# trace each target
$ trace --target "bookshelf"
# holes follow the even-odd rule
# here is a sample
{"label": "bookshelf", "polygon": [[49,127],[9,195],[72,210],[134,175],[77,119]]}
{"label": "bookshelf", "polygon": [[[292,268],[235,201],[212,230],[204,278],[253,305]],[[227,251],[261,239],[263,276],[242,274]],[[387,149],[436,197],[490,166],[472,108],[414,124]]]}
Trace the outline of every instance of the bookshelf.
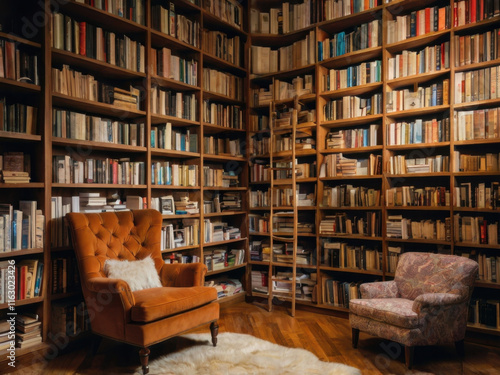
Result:
{"label": "bookshelf", "polygon": [[[269,210],[271,173],[268,159],[271,140],[269,106],[281,104],[286,87],[276,88],[275,81],[312,74],[316,89],[307,99],[318,115],[315,125],[316,134],[315,177],[311,177],[311,183],[317,185],[317,199],[308,222],[317,226],[314,232],[316,264],[307,270],[317,275],[315,306],[327,310],[347,312],[349,295],[357,296],[359,283],[393,278],[398,255],[405,251],[433,251],[468,256],[478,260],[482,268],[473,298],[471,330],[497,335],[499,330],[478,321],[483,300],[498,300],[498,278],[492,270],[492,263],[498,265],[497,220],[499,130],[495,126],[498,113],[497,79],[498,75],[498,44],[494,36],[500,26],[500,11],[493,1],[383,1],[363,2],[305,1],[303,6],[316,8],[314,15],[296,28],[286,25],[290,4],[253,0],[248,5],[251,44],[250,79],[249,141],[255,153],[250,158],[250,223],[251,227],[249,277],[256,286],[248,290],[256,300],[264,298],[272,275],[268,269]],[[313,31],[316,39],[316,61],[279,69],[280,51],[311,35]],[[376,232],[358,232],[360,218],[364,220],[362,228],[374,219]],[[402,220],[410,231],[401,236]]]}

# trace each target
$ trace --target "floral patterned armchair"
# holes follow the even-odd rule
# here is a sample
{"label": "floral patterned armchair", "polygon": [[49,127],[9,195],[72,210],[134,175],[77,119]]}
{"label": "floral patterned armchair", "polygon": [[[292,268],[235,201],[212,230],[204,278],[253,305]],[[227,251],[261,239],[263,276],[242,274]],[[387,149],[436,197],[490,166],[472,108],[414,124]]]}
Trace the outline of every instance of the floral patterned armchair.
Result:
{"label": "floral patterned armchair", "polygon": [[399,343],[404,345],[406,366],[412,368],[414,346],[455,343],[459,356],[464,354],[463,342],[466,330],[468,306],[478,270],[478,263],[464,257],[429,253],[409,252],[401,255],[393,281],[367,283],[361,285],[362,299],[350,300],[350,322],[352,329],[352,344],[356,349],[360,331]]}

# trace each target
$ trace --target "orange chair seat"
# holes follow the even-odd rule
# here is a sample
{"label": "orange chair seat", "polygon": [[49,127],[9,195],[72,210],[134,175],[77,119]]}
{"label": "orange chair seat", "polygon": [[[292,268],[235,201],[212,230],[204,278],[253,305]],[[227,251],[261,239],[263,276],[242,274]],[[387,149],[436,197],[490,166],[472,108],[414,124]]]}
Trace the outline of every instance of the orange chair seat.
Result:
{"label": "orange chair seat", "polygon": [[396,326],[408,329],[412,329],[419,328],[421,325],[418,314],[413,311],[412,308],[414,301],[402,298],[375,298],[371,299],[359,299],[351,300],[349,304],[350,311],[357,315]]}
{"label": "orange chair seat", "polygon": [[190,310],[202,306],[211,302],[217,300],[217,292],[215,288],[208,288],[199,286],[193,287],[167,287],[146,289],[134,292],[135,303],[131,308],[131,319],[135,322],[147,323]]}

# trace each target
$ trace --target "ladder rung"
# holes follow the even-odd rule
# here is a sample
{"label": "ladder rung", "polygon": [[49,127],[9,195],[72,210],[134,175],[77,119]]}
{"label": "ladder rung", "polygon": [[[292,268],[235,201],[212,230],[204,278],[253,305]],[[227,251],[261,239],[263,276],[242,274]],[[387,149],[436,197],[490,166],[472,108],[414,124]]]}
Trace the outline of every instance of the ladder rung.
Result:
{"label": "ladder rung", "polygon": [[273,240],[276,240],[284,242],[294,242],[295,240],[295,238],[294,237],[288,238],[290,237],[273,236],[275,235],[272,236]]}

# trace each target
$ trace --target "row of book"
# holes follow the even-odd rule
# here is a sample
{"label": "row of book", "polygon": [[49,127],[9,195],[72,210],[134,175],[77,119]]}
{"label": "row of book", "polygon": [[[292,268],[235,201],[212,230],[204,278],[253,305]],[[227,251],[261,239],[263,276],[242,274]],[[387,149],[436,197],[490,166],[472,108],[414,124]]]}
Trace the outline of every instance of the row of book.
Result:
{"label": "row of book", "polygon": [[500,4],[494,0],[461,0],[454,2],[454,25],[455,27],[477,22],[500,15]]}
{"label": "row of book", "polygon": [[463,72],[455,72],[455,104],[466,103],[483,100],[496,99],[500,97],[500,65],[487,68]]}
{"label": "row of book", "polygon": [[269,187],[267,191],[260,190],[254,190],[250,191],[249,203],[250,207],[254,208],[259,207],[270,207],[271,201],[271,190]]}
{"label": "row of book", "polygon": [[293,140],[292,134],[288,133],[289,134],[278,134],[274,136],[273,141],[273,152],[277,153],[287,151],[291,151],[295,145],[295,151],[308,150],[314,150],[316,141],[314,137],[296,137],[294,145]]}
{"label": "row of book", "polygon": [[198,170],[199,171],[198,165],[194,164],[180,164],[168,161],[161,162],[152,162],[151,169],[152,169],[151,174],[152,178],[151,183],[154,185],[189,186],[199,186]]}
{"label": "row of book", "polygon": [[336,130],[330,130],[326,137],[326,148],[329,149],[358,148],[376,146],[379,140],[378,133],[380,126],[379,124],[372,124],[367,128],[360,128]]}
{"label": "row of book", "polygon": [[51,327],[51,331],[57,338],[68,337],[74,337],[90,330],[90,317],[85,302],[78,299],[68,299],[61,301],[54,301],[51,305],[51,313],[50,317]]}
{"label": "row of book", "polygon": [[204,51],[214,56],[237,66],[242,66],[242,45],[240,41],[240,37],[236,35],[230,37],[225,33],[221,31],[214,31],[206,29],[202,29],[202,46]]}
{"label": "row of book", "polygon": [[203,262],[207,267],[208,271],[218,271],[222,270],[226,268],[237,266],[245,263],[245,249],[232,249],[228,250],[227,248],[210,248],[208,249],[204,249],[203,254]]}
{"label": "row of book", "polygon": [[381,223],[380,212],[369,211],[360,215],[356,215],[339,212],[334,215],[327,215],[321,220],[319,228],[319,234],[325,236],[333,236],[356,235],[371,237],[376,237],[381,236]]}
{"label": "row of book", "polygon": [[499,34],[500,28],[495,29],[486,31],[486,32],[469,35],[455,35],[454,38],[455,52],[454,56],[455,66],[464,66],[498,59],[500,56],[500,50],[499,45],[500,41]]}
{"label": "row of book", "polygon": [[282,2],[280,8],[270,8],[268,12],[264,12],[254,8],[250,8],[250,32],[260,34],[285,34],[299,30],[310,26],[316,19],[316,1],[312,0],[304,0],[301,2],[292,3],[288,2]]}
{"label": "row of book", "polygon": [[24,249],[38,249],[44,247],[45,218],[41,209],[37,209],[37,201],[20,200],[18,205],[20,209],[15,209],[13,205],[9,204],[0,204],[0,252],[7,252]]}
{"label": "row of book", "polygon": [[226,241],[241,238],[241,232],[240,228],[229,225],[228,223],[209,219],[204,219],[204,231],[203,235],[204,243],[208,243]]}
{"label": "row of book", "polygon": [[281,47],[275,51],[270,47],[256,46],[252,45],[250,50],[251,72],[254,74],[267,74],[285,70],[294,69],[316,63],[316,58],[314,49],[316,44],[315,32],[311,31],[304,39],[297,41],[290,45]]}
{"label": "row of book", "polygon": [[500,119],[500,107],[496,108],[478,109],[467,111],[455,111],[454,128],[455,140],[460,141],[482,139],[491,139],[500,137],[500,128],[498,125],[498,119]]}
{"label": "row of book", "polygon": [[329,267],[338,268],[344,268],[373,271],[382,271],[382,252],[378,249],[367,248],[363,245],[359,246],[350,245],[345,242],[328,242],[324,241],[322,248],[322,264]]}
{"label": "row of book", "polygon": [[205,90],[220,94],[238,100],[243,101],[244,82],[243,78],[235,76],[235,75],[214,69],[207,68],[203,68],[203,86]]}
{"label": "row of book", "polygon": [[212,14],[236,28],[241,30],[244,16],[243,11],[243,7],[238,1],[234,0],[207,0],[203,2],[203,8]]}
{"label": "row of book", "polygon": [[239,183],[239,179],[237,175],[233,172],[229,172],[225,171],[222,167],[214,165],[215,166],[203,166],[203,179],[205,187],[237,187]]}
{"label": "row of book", "polygon": [[439,206],[450,207],[451,198],[449,189],[442,186],[434,187],[428,186],[420,188],[413,186],[400,186],[396,187],[391,187],[386,190],[386,206],[390,207],[394,206],[401,207],[414,206],[435,207]]}
{"label": "row of book", "polygon": [[294,200],[298,206],[315,206],[315,193],[299,193],[299,189],[298,185],[295,194],[293,188],[278,187],[274,187],[271,193],[272,197],[273,206],[284,207],[292,207]]}
{"label": "row of book", "polygon": [[323,190],[323,198],[322,205],[325,207],[369,207],[380,206],[380,190],[362,186],[357,186],[342,184],[342,185],[330,187],[331,186],[325,186]]}
{"label": "row of book", "polygon": [[[43,281],[44,263],[36,259],[26,259],[18,262],[8,261],[4,261],[0,262],[0,303],[6,303],[13,299],[13,292],[17,301],[31,298],[40,297],[42,293]],[[13,275],[15,278],[14,290],[12,287]]]}
{"label": "row of book", "polygon": [[447,241],[451,241],[451,218],[445,218],[445,220],[433,220],[429,219],[423,220],[413,220],[409,218],[406,218],[401,215],[389,215],[386,224],[386,236],[389,238],[412,239],[421,239]]}
{"label": "row of book", "polygon": [[72,69],[67,65],[63,65],[61,69],[56,68],[52,68],[52,88],[54,92],[73,97],[112,105],[118,108],[126,110],[140,110],[140,95],[139,90],[131,86],[126,90],[106,84],[96,80],[94,76],[76,71]]}
{"label": "row of book", "polygon": [[[256,162],[251,164],[250,169],[250,174],[252,182],[270,182],[272,170],[270,168],[269,164],[264,162],[265,163],[263,163]],[[250,147],[250,153],[254,152],[253,151]],[[249,139],[252,140],[252,138]]]}
{"label": "row of book", "polygon": [[359,286],[362,282],[355,282],[339,281],[324,275],[321,280],[322,286],[322,303],[327,305],[331,305],[337,307],[349,308],[349,303],[350,299],[357,299],[362,297],[359,290]]}
{"label": "row of book", "polygon": [[87,22],[80,22],[70,16],[55,12],[52,15],[52,47],[84,56],[129,70],[145,73],[145,46],[143,43],[133,40],[126,35],[119,35]]}
{"label": "row of book", "polygon": [[[295,280],[295,298],[299,300],[311,302],[315,300],[314,289],[315,291],[316,282],[315,273],[308,274],[298,273]],[[289,271],[277,271],[274,276],[273,274],[271,287],[273,295],[278,298],[282,297],[289,298],[293,295],[293,284],[289,281],[293,280],[293,274]]]}
{"label": "row of book", "polygon": [[351,66],[345,69],[330,69],[327,73],[323,75],[323,91],[331,91],[348,88],[361,85],[380,82],[381,80],[381,61],[379,60],[361,63],[360,65]]}
{"label": "row of book", "polygon": [[176,222],[166,222],[161,231],[161,249],[165,250],[188,246],[194,246],[199,245],[199,219],[183,219]]}
{"label": "row of book", "polygon": [[195,47],[199,47],[200,43],[199,37],[200,33],[200,24],[197,20],[193,20],[181,14],[176,12],[174,2],[167,2],[165,5],[161,4],[156,4],[152,6],[152,13],[151,22],[154,29]]}
{"label": "row of book", "polygon": [[151,49],[153,65],[152,74],[171,79],[191,85],[196,86],[198,83],[198,64],[197,60],[184,58],[177,55],[172,54],[172,50],[164,46],[161,50]]}
{"label": "row of book", "polygon": [[440,44],[432,46],[427,46],[423,49],[418,51],[413,51],[405,50],[388,59],[388,80],[404,77],[435,71],[439,71],[443,69],[449,69],[450,65],[449,61],[450,49],[449,40]]}
{"label": "row of book", "polygon": [[496,283],[500,283],[500,257],[494,255],[490,255],[485,253],[474,250],[469,251],[471,252],[463,252],[459,255],[475,260],[479,266],[477,279],[481,281],[491,282]]}
{"label": "row of book", "polygon": [[382,4],[382,0],[352,0],[325,0],[323,4],[323,16],[322,20],[332,20],[353,14],[365,11],[373,8],[378,6]]}
{"label": "row of book", "polygon": [[395,90],[386,93],[386,109],[388,113],[399,111],[432,107],[432,106],[449,105],[449,79],[446,79],[440,82],[433,83],[427,86],[419,86],[414,92],[409,89]]}
{"label": "row of book", "polygon": [[498,222],[479,216],[475,217],[469,216],[463,216],[460,214],[455,214],[453,218],[454,222],[454,240],[457,242],[461,242],[475,244],[479,244],[498,245],[499,232],[498,234],[499,227]]}
{"label": "row of book", "polygon": [[168,150],[198,152],[198,134],[189,129],[172,128],[172,124],[169,121],[168,123],[156,125],[151,127],[151,135],[150,142],[152,148],[158,148]]}
{"label": "row of book", "polygon": [[22,49],[20,49],[16,42],[3,39],[0,39],[0,78],[4,78],[29,83],[36,85],[40,85],[39,76],[38,56],[29,51]]}
{"label": "row of book", "polygon": [[75,257],[58,257],[51,259],[52,268],[51,269],[52,274],[51,281],[51,288],[52,294],[62,294],[79,291],[80,287],[80,282],[77,261]]}
{"label": "row of book", "polygon": [[128,158],[115,159],[111,158],[99,159],[90,158],[82,160],[78,160],[68,155],[57,155],[53,157],[52,171],[53,169],[53,182],[69,184],[78,183],[115,184],[136,185],[144,185],[146,176],[145,162],[133,162]]}
{"label": "row of book", "polygon": [[28,134],[37,134],[38,112],[38,108],[36,107],[20,103],[9,103],[7,98],[5,97],[0,99],[0,131],[16,132]]}
{"label": "row of book", "polygon": [[468,316],[468,324],[474,326],[484,327],[496,329],[500,329],[500,301],[491,299],[479,298],[473,297],[469,303]]}
{"label": "row of book", "polygon": [[318,41],[318,61],[322,61],[347,54],[364,49],[377,47],[382,45],[382,29],[381,20],[376,19],[370,22],[362,24],[354,27],[352,31],[348,32],[343,31],[332,35],[329,37]]}
{"label": "row of book", "polygon": [[53,124],[52,129],[52,136],[57,137],[97,142],[106,142],[134,146],[145,146],[145,123],[128,123],[71,111],[53,108],[52,113]]}
{"label": "row of book", "polygon": [[394,43],[414,37],[424,35],[433,32],[449,29],[451,26],[451,7],[448,5],[444,7],[435,6],[413,11],[409,14],[400,16],[396,16],[394,20],[387,20],[387,43],[389,44]]}
{"label": "row of book", "polygon": [[345,96],[341,99],[328,101],[323,107],[323,117],[325,121],[329,121],[361,117],[372,115],[381,114],[382,112],[382,93],[376,93],[374,94],[363,97],[355,96]]}
{"label": "row of book", "polygon": [[426,143],[448,142],[450,137],[450,121],[448,117],[443,119],[439,119],[434,118],[430,120],[416,119],[413,121],[408,122],[404,121],[400,122],[392,122],[387,125],[387,145],[402,145]]}
{"label": "row of book", "polygon": [[259,215],[255,214],[250,214],[248,215],[249,227],[249,232],[269,233],[269,217],[264,214],[264,216]]}
{"label": "row of book", "polygon": [[380,175],[382,172],[382,155],[370,154],[368,158],[359,159],[347,158],[341,153],[337,154],[330,154],[326,155],[320,168],[320,177],[338,177],[343,176],[366,175]]}
{"label": "row of book", "polygon": [[154,114],[170,116],[193,121],[197,121],[198,115],[198,100],[194,94],[191,94],[166,90],[156,86],[151,89],[151,110]]}
{"label": "row of book", "polygon": [[473,183],[475,182],[462,182],[455,186],[453,199],[455,207],[485,208],[490,209],[498,209],[500,206],[500,182],[493,181],[489,183],[485,182]]}
{"label": "row of book", "polygon": [[499,172],[499,154],[495,153],[489,153],[477,155],[465,154],[462,152],[454,150],[453,154],[455,161],[455,172]]}
{"label": "row of book", "polygon": [[213,287],[217,290],[218,300],[223,298],[232,296],[242,292],[244,292],[242,284],[238,279],[232,279],[225,277],[218,277],[220,278],[213,279],[206,281],[204,285],[209,287]]}
{"label": "row of book", "polygon": [[241,192],[234,192],[228,191],[221,193],[214,193],[212,200],[204,200],[204,213],[215,213],[231,211],[237,211],[241,210]]}
{"label": "row of book", "polygon": [[242,143],[240,139],[232,139],[224,137],[216,136],[204,136],[204,145],[203,149],[205,153],[219,155],[243,156],[245,150],[243,149],[244,145]]}
{"label": "row of book", "polygon": [[163,260],[167,264],[178,264],[199,263],[200,261],[200,257],[196,255],[190,254],[186,254],[182,252],[177,253],[175,252],[171,252],[169,256]]}
{"label": "row of book", "polygon": [[208,124],[242,130],[244,127],[243,110],[241,106],[235,105],[231,105],[220,103],[216,103],[210,100],[203,100],[203,122]]}
{"label": "row of book", "polygon": [[[313,75],[307,74],[303,76],[299,76],[292,78],[291,83],[283,80],[275,79],[273,83],[269,85],[269,89],[274,92],[273,96],[274,100],[285,100],[293,98],[297,96],[300,97],[300,96],[314,93],[314,82]],[[299,123],[298,118],[295,123]],[[312,118],[308,121],[314,121]],[[299,121],[301,123],[307,121]],[[287,111],[293,109],[286,109]],[[297,110],[294,107],[293,110]],[[295,117],[299,116],[297,114]]]}
{"label": "row of book", "polygon": [[270,259],[270,255],[269,240],[251,240],[249,243],[249,248],[250,256],[251,260],[260,261],[269,261]]}
{"label": "row of book", "polygon": [[88,5],[115,15],[143,25],[145,25],[145,17],[146,13],[144,0],[115,0],[111,1],[101,0],[74,0],[77,2]]}
{"label": "row of book", "polygon": [[393,174],[397,175],[401,174],[424,173],[429,173],[450,172],[450,157],[447,155],[438,155],[426,157],[414,158],[410,159],[403,155],[394,155],[389,157],[387,165],[387,170],[388,174]]}

